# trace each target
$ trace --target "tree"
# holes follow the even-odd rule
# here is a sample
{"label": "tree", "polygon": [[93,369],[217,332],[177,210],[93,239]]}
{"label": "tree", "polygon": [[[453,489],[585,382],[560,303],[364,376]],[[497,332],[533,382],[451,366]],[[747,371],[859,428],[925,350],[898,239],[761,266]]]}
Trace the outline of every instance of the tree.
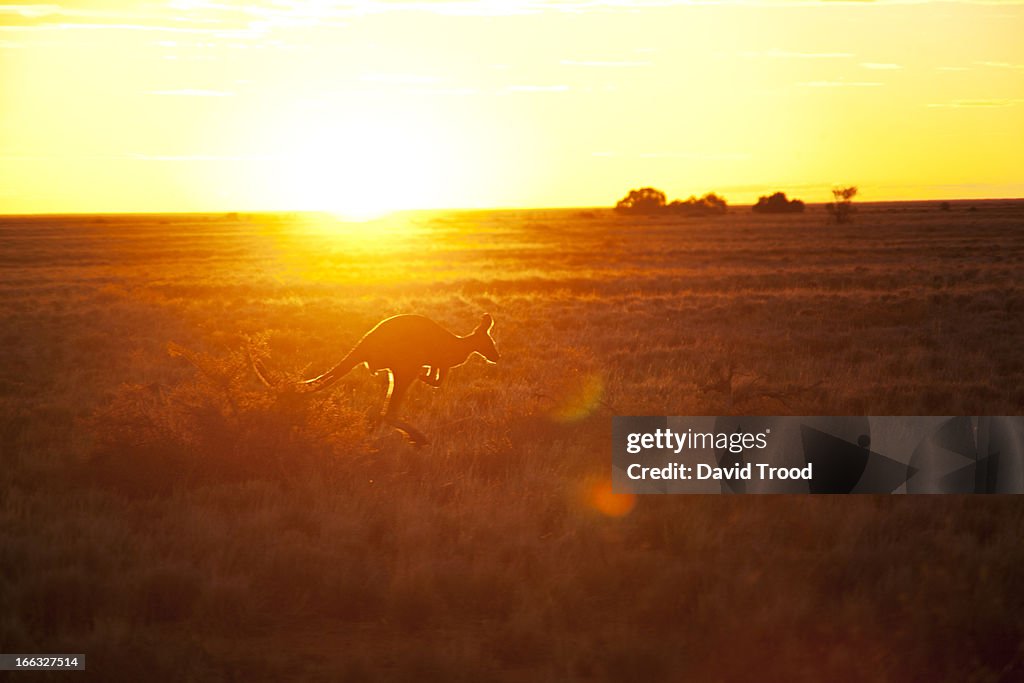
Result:
{"label": "tree", "polygon": [[726,199],[712,192],[705,195],[698,202],[708,211],[714,213],[725,213],[727,210],[727,203]]}
{"label": "tree", "polygon": [[852,202],[853,197],[857,194],[858,190],[857,186],[850,186],[845,188],[836,188],[832,190],[834,201],[826,205],[827,210],[837,224],[845,223],[851,220],[854,209]]}
{"label": "tree", "polygon": [[769,196],[761,196],[758,201],[753,207],[753,212],[766,213],[798,213],[805,211],[805,205],[803,201],[796,199],[788,200],[784,192],[777,192]]}
{"label": "tree", "polygon": [[687,214],[697,214],[701,215],[726,213],[727,209],[727,203],[725,198],[719,196],[714,193],[708,193],[699,199],[693,196],[684,201],[679,200],[675,200],[669,204],[666,208],[670,213]]}
{"label": "tree", "polygon": [[659,190],[649,187],[631,190],[628,195],[616,204],[615,210],[622,213],[656,214],[663,211],[666,204],[666,195]]}
{"label": "tree", "polygon": [[680,214],[701,215],[726,213],[727,209],[726,199],[713,193],[708,193],[699,199],[693,196],[684,201],[676,200],[666,205],[666,196],[663,192],[646,186],[645,188],[631,190],[628,195],[616,204],[615,210],[620,213],[643,214],[655,215],[660,214]]}

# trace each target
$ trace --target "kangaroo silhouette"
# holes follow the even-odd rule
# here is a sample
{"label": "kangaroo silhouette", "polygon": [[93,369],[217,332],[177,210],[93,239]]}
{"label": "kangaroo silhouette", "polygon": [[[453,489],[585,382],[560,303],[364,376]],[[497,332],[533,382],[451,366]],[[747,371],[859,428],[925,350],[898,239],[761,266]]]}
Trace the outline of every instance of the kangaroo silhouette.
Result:
{"label": "kangaroo silhouette", "polygon": [[[399,315],[383,320],[366,333],[337,365],[317,377],[288,385],[289,389],[298,393],[314,392],[327,388],[359,365],[366,365],[372,373],[388,372],[389,382],[380,418],[406,434],[415,445],[422,446],[428,443],[426,436],[416,428],[399,418],[398,411],[403,399],[414,382],[418,380],[432,387],[439,387],[450,369],[464,364],[473,353],[478,353],[489,363],[494,364],[501,358],[490,333],[494,325],[492,317],[486,313],[473,332],[465,336],[457,336],[429,318],[418,315]],[[264,365],[254,357],[252,363],[257,376],[266,386],[277,387],[281,384],[272,380]]]}

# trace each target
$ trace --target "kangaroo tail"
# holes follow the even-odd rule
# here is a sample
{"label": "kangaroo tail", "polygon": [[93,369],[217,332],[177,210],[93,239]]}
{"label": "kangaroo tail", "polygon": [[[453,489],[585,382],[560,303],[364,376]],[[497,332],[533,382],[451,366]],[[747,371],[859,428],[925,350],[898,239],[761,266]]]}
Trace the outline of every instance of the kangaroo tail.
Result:
{"label": "kangaroo tail", "polygon": [[355,350],[348,353],[339,363],[329,370],[317,377],[297,383],[295,390],[301,393],[308,393],[322,390],[332,385],[349,372],[360,362],[355,359]]}
{"label": "kangaroo tail", "polygon": [[253,369],[258,379],[266,386],[272,388],[278,385],[279,381],[277,378],[273,378],[262,361],[250,355],[250,361]]}
{"label": "kangaroo tail", "polygon": [[261,359],[257,356],[256,349],[254,342],[251,339],[247,348],[247,355],[250,366],[261,383],[270,388],[276,387],[280,382],[280,378],[271,373]]}
{"label": "kangaroo tail", "polygon": [[308,380],[297,382],[282,382],[282,378],[275,373],[271,372],[261,360],[257,358],[252,347],[249,347],[249,359],[253,370],[259,380],[266,386],[272,389],[282,390],[286,392],[307,393],[318,391],[329,387],[354,368],[358,364],[353,358],[354,353],[352,351],[335,366],[320,376]]}

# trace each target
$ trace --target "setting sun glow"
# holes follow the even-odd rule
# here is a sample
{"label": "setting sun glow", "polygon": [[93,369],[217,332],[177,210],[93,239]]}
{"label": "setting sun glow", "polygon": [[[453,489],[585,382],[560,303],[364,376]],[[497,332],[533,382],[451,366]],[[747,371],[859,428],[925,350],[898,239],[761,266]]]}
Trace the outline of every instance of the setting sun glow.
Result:
{"label": "setting sun glow", "polygon": [[407,112],[405,116],[386,111],[363,113],[346,111],[343,103],[315,106],[276,121],[268,121],[270,148],[265,155],[279,163],[270,164],[268,188],[286,205],[307,210],[327,211],[347,220],[361,221],[376,218],[393,211],[429,206],[433,197],[444,196],[446,185],[463,182],[453,148],[446,149],[443,142],[454,138],[444,130],[443,122],[419,122]]}

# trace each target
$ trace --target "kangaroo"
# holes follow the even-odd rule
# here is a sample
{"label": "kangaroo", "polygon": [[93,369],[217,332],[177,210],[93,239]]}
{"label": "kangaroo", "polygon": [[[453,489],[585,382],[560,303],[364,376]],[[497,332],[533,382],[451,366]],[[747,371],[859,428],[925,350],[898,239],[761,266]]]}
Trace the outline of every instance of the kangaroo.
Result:
{"label": "kangaroo", "polygon": [[[496,363],[500,357],[490,333],[494,325],[492,317],[486,313],[474,331],[466,336],[455,335],[431,319],[418,315],[399,315],[383,320],[365,334],[346,356],[330,370],[314,378],[293,384],[288,388],[299,393],[318,391],[327,388],[359,365],[366,365],[374,374],[388,370],[389,383],[381,415],[383,420],[407,435],[412,443],[418,446],[426,445],[428,441],[424,434],[399,418],[397,411],[410,386],[417,380],[433,387],[439,387],[450,369],[466,362],[472,353],[478,353],[490,364]],[[278,383],[271,380],[266,369],[258,359],[252,358],[253,367],[260,380],[268,386],[275,387]]]}

